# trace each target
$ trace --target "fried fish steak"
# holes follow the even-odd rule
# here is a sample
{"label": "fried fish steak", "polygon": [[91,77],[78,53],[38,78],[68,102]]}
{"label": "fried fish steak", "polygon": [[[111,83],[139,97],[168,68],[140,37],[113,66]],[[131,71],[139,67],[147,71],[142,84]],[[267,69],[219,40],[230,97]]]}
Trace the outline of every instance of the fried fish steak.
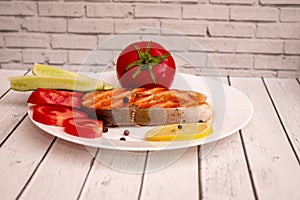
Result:
{"label": "fried fish steak", "polygon": [[145,88],[137,88],[132,90],[126,89],[115,89],[107,91],[98,91],[85,94],[82,98],[82,103],[83,109],[91,115],[96,115],[97,118],[102,120],[106,126],[140,125],[159,125],[179,123],[192,123],[201,121],[206,122],[211,120],[212,116],[212,108],[206,101],[206,95],[193,91],[188,91],[156,87],[151,89]]}

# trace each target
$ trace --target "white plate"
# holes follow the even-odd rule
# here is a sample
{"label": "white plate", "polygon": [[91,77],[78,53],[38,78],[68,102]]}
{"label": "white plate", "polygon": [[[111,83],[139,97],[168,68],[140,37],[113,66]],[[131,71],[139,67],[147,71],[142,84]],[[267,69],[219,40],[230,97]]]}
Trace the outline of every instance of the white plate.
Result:
{"label": "white plate", "polygon": [[[68,134],[60,127],[48,126],[37,122],[32,119],[32,106],[29,105],[28,110],[28,114],[33,123],[44,131],[64,140],[92,147],[98,147],[106,149],[140,151],[166,150],[184,148],[208,143],[216,141],[235,133],[246,125],[250,120],[253,114],[253,106],[249,99],[239,91],[222,83],[221,80],[213,80],[208,78],[181,73],[177,73],[172,88],[197,91],[206,94],[208,98],[207,100],[213,107],[214,112],[213,121],[213,126],[214,132],[205,138],[189,141],[156,142],[149,142],[145,140],[145,135],[147,131],[154,127],[129,127],[109,128],[108,132],[103,134],[102,138],[92,139],[88,139],[76,137]],[[105,72],[99,77],[103,80],[116,85],[117,83],[115,72]],[[123,133],[126,129],[130,131],[129,136],[124,136]],[[119,141],[120,137],[125,137],[127,141]]]}

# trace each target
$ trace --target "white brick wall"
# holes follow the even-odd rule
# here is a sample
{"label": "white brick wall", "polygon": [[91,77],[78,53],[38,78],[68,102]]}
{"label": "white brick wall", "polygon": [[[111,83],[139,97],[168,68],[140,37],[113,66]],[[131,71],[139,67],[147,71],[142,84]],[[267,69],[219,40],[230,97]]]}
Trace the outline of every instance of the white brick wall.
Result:
{"label": "white brick wall", "polygon": [[[215,75],[217,71],[211,68],[217,66],[219,75],[243,76],[300,77],[300,0],[113,0],[49,0],[45,1],[27,0],[25,1],[0,1],[0,68],[6,68],[25,69],[32,68],[34,62],[46,63],[73,70],[78,68],[97,71],[97,65],[103,70],[108,64],[113,71],[113,63],[120,51],[130,43],[139,40],[154,40],[158,41],[170,50],[174,56],[180,72]],[[129,32],[116,40],[106,40],[120,33]],[[98,44],[103,50],[90,55],[90,53]],[[192,59],[200,70],[195,70],[188,61]],[[181,36],[186,34],[189,39]]]}

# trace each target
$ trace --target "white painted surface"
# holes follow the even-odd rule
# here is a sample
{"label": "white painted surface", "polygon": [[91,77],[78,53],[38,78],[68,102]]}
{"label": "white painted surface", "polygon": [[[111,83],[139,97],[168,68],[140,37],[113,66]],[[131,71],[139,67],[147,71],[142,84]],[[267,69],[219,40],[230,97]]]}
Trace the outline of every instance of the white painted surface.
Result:
{"label": "white painted surface", "polygon": [[146,152],[134,152],[122,151],[108,150],[100,149],[82,192],[80,199],[84,200],[87,199],[107,199],[111,200],[126,199],[137,199],[138,197],[141,184],[142,180],[142,175],[144,167],[146,156]]}
{"label": "white painted surface", "polygon": [[76,199],[83,184],[86,176],[87,176],[91,161],[94,155],[96,149],[90,149],[91,153],[83,146],[67,142],[60,139],[57,139],[41,165],[39,167],[23,194],[22,193],[21,199],[50,199],[48,200],[57,199]]}
{"label": "white painted surface", "polygon": [[246,151],[249,161],[250,169],[253,175],[254,183],[257,193],[258,198],[263,199],[271,199],[275,200],[290,199],[288,200],[299,199],[300,195],[299,184],[300,186],[300,171],[299,164],[296,159],[274,109],[261,79],[259,78],[230,78],[232,86],[239,89],[249,97],[254,106],[254,115],[250,123],[242,131],[242,135],[245,142]]}
{"label": "white painted surface", "polygon": [[[255,199],[255,191],[259,199],[300,199],[300,167],[282,126],[284,126],[298,154],[299,152],[299,122],[299,94],[300,84],[294,79],[265,79],[269,91],[283,124],[281,124],[274,107],[261,79],[257,78],[230,78],[232,85],[246,94],[251,100],[255,108],[254,116],[250,123],[241,130],[245,148],[244,152],[241,138],[238,133],[219,141],[208,154],[203,154],[208,146],[202,146],[199,154],[201,158],[199,171],[197,147],[190,148],[186,151],[182,150],[153,152],[149,152],[148,157],[146,152],[133,152],[104,150],[100,149],[94,163],[91,163],[96,149],[90,149],[91,153],[81,146],[58,139],[49,149],[54,137],[42,131],[31,123],[27,117],[21,122],[27,111],[26,99],[30,93],[10,91],[0,100],[0,138],[3,144],[0,148],[0,193],[2,199],[14,199],[20,194],[21,199],[85,199],[200,199]],[[1,81],[4,73],[0,73]],[[249,161],[249,170],[246,162]],[[253,186],[250,178],[253,178]]]}
{"label": "white painted surface", "polygon": [[265,79],[266,84],[269,90],[271,96],[286,130],[291,139],[291,141],[295,148],[295,149],[299,159],[300,157],[300,100],[300,88],[299,84],[296,80],[286,79],[272,79],[268,78],[270,79]]}
{"label": "white painted surface", "polygon": [[182,149],[169,151],[165,151],[153,152],[149,153],[147,162],[146,171],[144,178],[144,182],[142,190],[142,195],[141,199],[146,200],[159,199],[163,200],[166,199],[179,200],[184,199],[195,200],[199,199],[198,171],[198,160],[197,147],[192,147],[188,149]]}
{"label": "white painted surface", "polygon": [[0,81],[0,96],[4,94],[10,87],[10,85],[8,79],[9,77],[14,76],[24,75],[27,71],[25,70],[13,70],[1,69],[0,72],[1,76]]}
{"label": "white painted surface", "polygon": [[[201,168],[200,177],[201,175],[201,181],[202,195],[203,199],[228,199],[232,200],[234,199],[238,200],[243,199],[254,199],[253,189],[252,189],[250,177],[247,166],[243,148],[239,132],[238,132],[224,139],[212,143],[206,144],[201,146],[200,151],[201,160],[200,164]],[[227,78],[223,78],[222,80],[225,84],[228,82]]]}
{"label": "white painted surface", "polygon": [[35,126],[34,127],[32,123],[27,117],[23,122],[14,132],[4,144],[0,149],[0,192],[2,198],[7,199],[15,199],[21,191],[24,186],[25,186],[27,181],[34,172],[35,169],[46,152],[54,137],[45,133]]}

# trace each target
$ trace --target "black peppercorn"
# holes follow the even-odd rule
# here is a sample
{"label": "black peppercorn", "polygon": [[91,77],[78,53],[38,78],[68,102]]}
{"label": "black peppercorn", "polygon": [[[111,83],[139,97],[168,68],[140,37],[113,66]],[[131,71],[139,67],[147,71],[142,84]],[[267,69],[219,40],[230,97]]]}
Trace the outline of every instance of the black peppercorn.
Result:
{"label": "black peppercorn", "polygon": [[103,128],[103,132],[105,133],[108,132],[108,129],[105,125]]}
{"label": "black peppercorn", "polygon": [[184,127],[182,125],[178,125],[178,129],[182,129]]}
{"label": "black peppercorn", "polygon": [[121,141],[125,141],[127,140],[123,137],[121,137],[120,139]]}
{"label": "black peppercorn", "polygon": [[130,130],[124,130],[124,135],[127,136],[128,136],[130,132],[128,131]]}
{"label": "black peppercorn", "polygon": [[129,102],[129,98],[128,97],[124,97],[123,99],[123,103],[125,103],[125,104]]}
{"label": "black peppercorn", "polygon": [[199,120],[199,123],[203,123],[203,121],[201,120]]}

